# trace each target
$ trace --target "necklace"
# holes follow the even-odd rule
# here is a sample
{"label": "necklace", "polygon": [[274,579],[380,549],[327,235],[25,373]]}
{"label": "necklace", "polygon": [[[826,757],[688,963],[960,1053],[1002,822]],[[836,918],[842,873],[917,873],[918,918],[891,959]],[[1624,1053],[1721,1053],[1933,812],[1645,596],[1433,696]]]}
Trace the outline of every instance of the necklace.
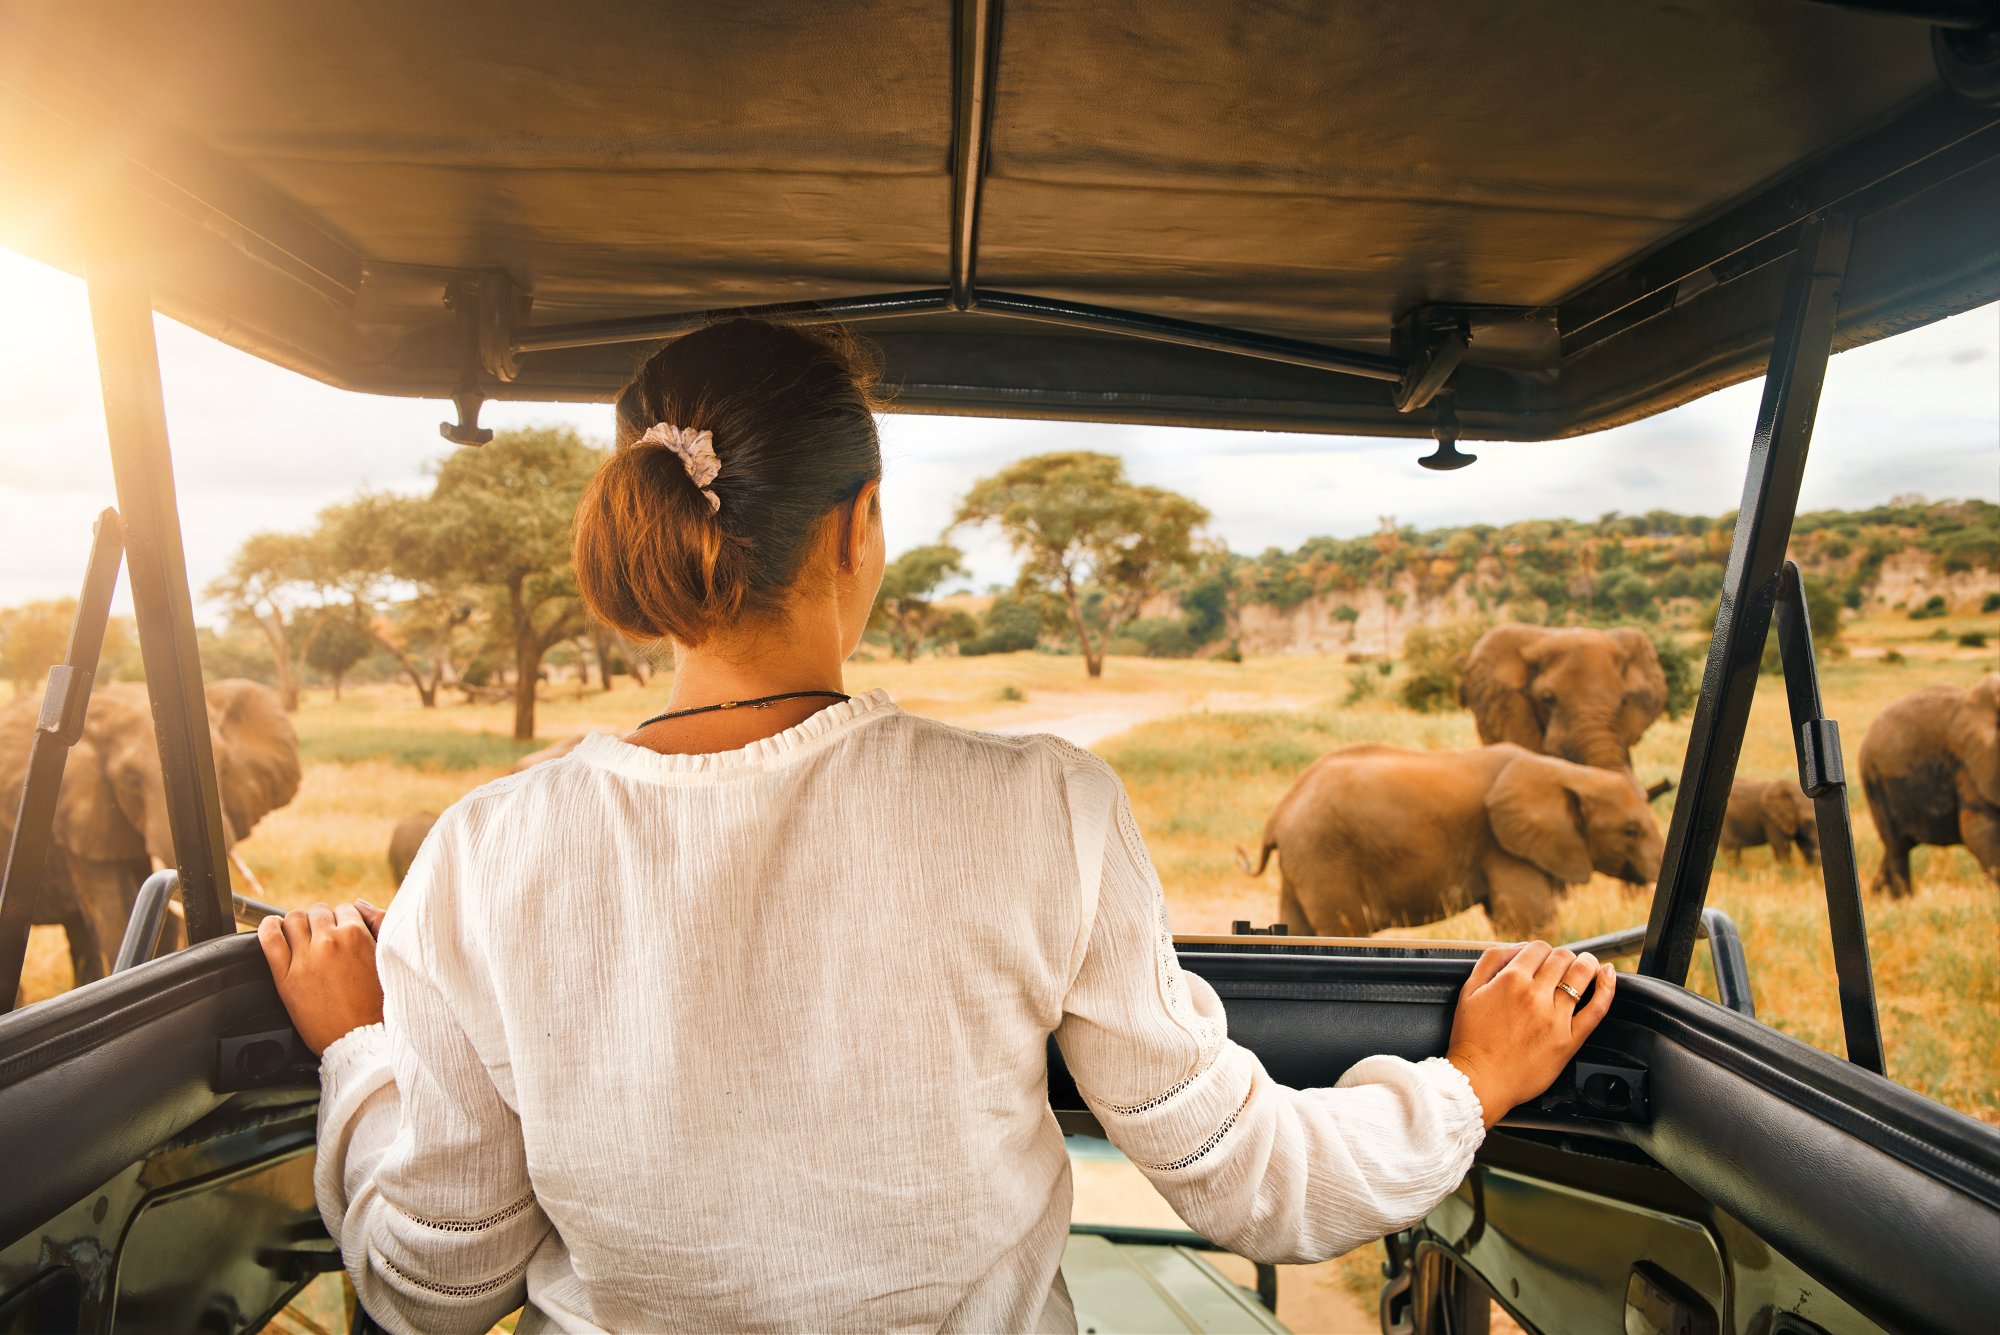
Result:
{"label": "necklace", "polygon": [[745,707],[762,709],[781,702],[800,698],[825,697],[844,702],[852,699],[848,694],[829,690],[803,690],[775,694],[751,699],[724,702],[661,713],[642,722],[638,727],[643,728],[659,722],[711,712],[725,711]]}

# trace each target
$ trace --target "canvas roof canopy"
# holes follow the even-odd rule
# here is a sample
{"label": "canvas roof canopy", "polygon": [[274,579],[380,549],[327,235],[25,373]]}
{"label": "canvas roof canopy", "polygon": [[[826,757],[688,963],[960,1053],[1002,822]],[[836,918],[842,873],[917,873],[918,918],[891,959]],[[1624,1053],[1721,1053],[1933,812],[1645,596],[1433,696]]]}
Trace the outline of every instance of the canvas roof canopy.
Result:
{"label": "canvas roof canopy", "polygon": [[1926,22],[1799,0],[1577,5],[1556,0],[1471,0],[1432,12],[1385,4],[1062,3],[1058,0],[689,3],[264,5],[243,0],[0,0],[0,244],[81,273],[95,244],[143,251],[159,310],[258,356],[357,391],[582,400],[612,395],[650,346],[711,310],[809,302],[866,323],[903,410],[1427,435],[1442,386],[1469,436],[1528,439],[1569,435],[1644,416],[1761,371],[1799,224],[1829,206],[1858,219],[1836,343],[1862,342],[2000,297],[2000,113],[1946,91]]}

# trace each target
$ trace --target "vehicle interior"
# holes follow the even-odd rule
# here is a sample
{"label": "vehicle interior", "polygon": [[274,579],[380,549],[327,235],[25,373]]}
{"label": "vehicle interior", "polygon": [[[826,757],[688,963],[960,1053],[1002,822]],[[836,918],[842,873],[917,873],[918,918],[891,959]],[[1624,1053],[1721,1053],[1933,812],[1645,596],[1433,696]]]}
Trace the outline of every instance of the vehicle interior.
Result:
{"label": "vehicle interior", "polygon": [[[1828,356],[2000,298],[2000,7],[1988,2],[1472,3],[1422,17],[1405,6],[1086,6],[1050,0],[959,0],[954,4],[261,7],[0,1],[0,244],[88,280],[118,504],[101,528],[68,662],[53,672],[0,901],[0,997],[12,1000],[62,752],[81,724],[112,580],[129,578],[181,865],[147,886],[113,975],[0,1018],[0,1331],[260,1330],[304,1283],[341,1265],[311,1196],[317,1074],[278,1003],[224,852],[152,322],[154,311],[276,364],[354,391],[454,400],[445,438],[476,449],[487,400],[609,400],[650,348],[725,311],[854,324],[881,347],[894,411],[1406,436],[1431,468],[1471,463],[1457,443],[1582,437],[1765,376],[1720,607],[1647,922],[1592,946],[1636,961],[1602,1029],[1557,1087],[1494,1131],[1459,1191],[1385,1248],[1384,1332],[1479,1332],[1496,1306],[1530,1332],[1986,1331],[2000,1299],[2000,1131],[1885,1079],[1837,728],[1820,710],[1809,626],[1785,553]],[[1818,805],[1848,1058],[1824,1054],[1755,1018],[1741,946],[1705,895],[1766,638],[1781,642],[1802,784]],[[1252,935],[1180,940],[1181,959],[1227,1002],[1231,1032],[1282,1082],[1313,1086],[1368,1054],[1441,1055],[1475,947]],[[1051,1047],[1050,1102],[1069,1132],[1096,1130]],[[192,945],[158,953],[162,907],[177,887]],[[1706,939],[1723,999],[1689,991],[1690,962]]]}

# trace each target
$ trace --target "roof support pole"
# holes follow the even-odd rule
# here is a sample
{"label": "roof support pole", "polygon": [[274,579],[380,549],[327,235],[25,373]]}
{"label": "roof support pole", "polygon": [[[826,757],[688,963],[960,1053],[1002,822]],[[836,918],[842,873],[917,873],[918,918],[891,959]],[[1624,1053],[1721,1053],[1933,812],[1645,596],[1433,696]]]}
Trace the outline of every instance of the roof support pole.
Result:
{"label": "roof support pole", "polygon": [[1851,217],[1830,213],[1805,224],[1774,333],[1743,493],[1690,739],[1638,971],[1679,985],[1685,983],[1764,649],[1781,586],[1782,570],[1824,377],[1853,230]]}
{"label": "roof support pole", "polygon": [[950,243],[950,297],[953,308],[963,312],[976,304],[976,248],[981,186],[986,163],[988,126],[990,122],[992,75],[996,64],[999,0],[961,0],[956,8],[954,68],[953,181],[953,213]]}
{"label": "roof support pole", "polygon": [[93,242],[85,266],[119,512],[123,520],[130,585],[165,784],[167,807],[190,939],[196,942],[235,931],[220,803],[177,506],[148,283],[133,257],[134,249],[114,232]]}

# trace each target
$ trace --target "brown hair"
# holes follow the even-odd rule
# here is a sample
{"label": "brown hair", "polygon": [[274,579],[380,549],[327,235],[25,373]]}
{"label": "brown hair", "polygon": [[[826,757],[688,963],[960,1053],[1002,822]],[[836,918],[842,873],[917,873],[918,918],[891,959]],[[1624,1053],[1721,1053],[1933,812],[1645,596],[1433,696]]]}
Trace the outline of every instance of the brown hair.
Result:
{"label": "brown hair", "polygon": [[[738,318],[686,334],[653,354],[617,399],[617,449],[593,478],[578,509],[574,555],[581,596],[595,617],[636,639],[698,645],[722,624],[769,616],[783,604],[820,522],[881,474],[880,449],[873,417],[875,368],[864,346],[836,327],[812,329]],[[661,422],[711,433],[720,471],[708,487],[721,503],[714,510],[671,449],[636,441]]]}

